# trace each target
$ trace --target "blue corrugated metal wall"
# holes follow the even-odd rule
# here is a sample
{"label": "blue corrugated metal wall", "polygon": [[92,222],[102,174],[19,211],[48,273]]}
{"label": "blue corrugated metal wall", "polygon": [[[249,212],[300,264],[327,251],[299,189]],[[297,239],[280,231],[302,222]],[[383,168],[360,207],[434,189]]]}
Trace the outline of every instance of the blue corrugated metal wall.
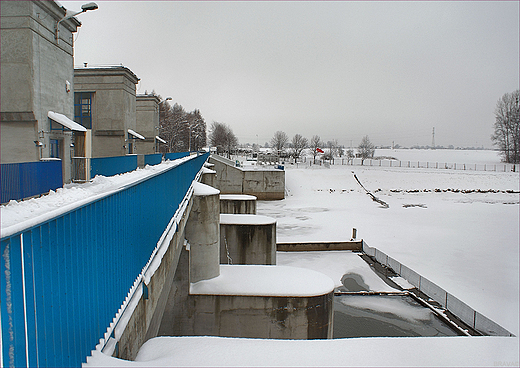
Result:
{"label": "blue corrugated metal wall", "polygon": [[188,152],[176,152],[174,153],[165,153],[164,155],[166,160],[173,160],[184,157],[188,156],[191,154]]}
{"label": "blue corrugated metal wall", "polygon": [[18,200],[46,193],[51,190],[55,190],[63,186],[62,171],[62,164],[61,160],[48,161],[0,164],[1,195],[1,203],[6,203],[12,200]]}
{"label": "blue corrugated metal wall", "polygon": [[132,171],[136,169],[138,165],[137,159],[137,155],[129,155],[125,156],[110,157],[98,158],[90,158],[91,171],[90,171],[92,179],[97,175],[110,176]]}
{"label": "blue corrugated metal wall", "polygon": [[158,164],[162,162],[162,154],[160,153],[156,153],[158,154],[153,154],[145,155],[144,161],[145,165],[154,165]]}
{"label": "blue corrugated metal wall", "polygon": [[150,256],[160,237],[208,156],[204,154],[183,163],[163,173],[122,189],[115,193],[19,233],[8,235],[1,239],[0,281],[2,358],[3,366],[80,366],[103,335]]}

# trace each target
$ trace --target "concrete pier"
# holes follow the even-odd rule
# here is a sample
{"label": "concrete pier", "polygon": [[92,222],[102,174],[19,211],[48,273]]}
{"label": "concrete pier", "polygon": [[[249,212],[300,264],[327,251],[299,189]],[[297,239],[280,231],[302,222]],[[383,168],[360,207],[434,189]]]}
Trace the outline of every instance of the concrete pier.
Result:
{"label": "concrete pier", "polygon": [[256,196],[249,195],[227,194],[220,194],[220,214],[256,214]]}
{"label": "concrete pier", "polygon": [[323,339],[332,338],[333,330],[333,298],[334,282],[327,276],[312,270],[285,266],[221,265],[221,276],[213,279],[201,281],[190,286],[190,316],[185,322],[183,335],[195,335],[255,338],[291,339]]}
{"label": "concrete pier", "polygon": [[212,187],[215,187],[216,177],[217,172],[207,167],[202,167],[202,172],[201,183],[208,185]]}
{"label": "concrete pier", "polygon": [[220,214],[220,264],[276,265],[276,220],[270,217],[258,215],[242,214]]}
{"label": "concrete pier", "polygon": [[220,192],[216,189],[202,183],[194,182],[193,204],[189,219],[186,226],[186,238],[189,244],[189,278],[190,282],[195,282],[215,277],[220,274],[219,262],[220,246],[219,211],[219,196]]}

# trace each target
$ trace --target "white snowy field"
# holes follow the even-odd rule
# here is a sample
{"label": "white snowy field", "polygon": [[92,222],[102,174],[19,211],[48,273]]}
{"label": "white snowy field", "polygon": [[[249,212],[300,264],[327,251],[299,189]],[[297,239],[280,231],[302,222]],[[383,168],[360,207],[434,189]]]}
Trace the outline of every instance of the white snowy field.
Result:
{"label": "white snowy field", "polygon": [[[519,328],[519,173],[505,173],[424,169],[390,168],[333,165],[329,168],[315,166],[296,169],[293,165],[286,165],[286,198],[281,201],[260,201],[257,206],[257,213],[277,218],[277,241],[338,241],[350,239],[353,227],[357,229],[358,238],[379,249],[440,286],[473,308],[518,336]],[[388,204],[390,208],[384,208],[369,197],[354,178],[352,171],[369,191]]]}

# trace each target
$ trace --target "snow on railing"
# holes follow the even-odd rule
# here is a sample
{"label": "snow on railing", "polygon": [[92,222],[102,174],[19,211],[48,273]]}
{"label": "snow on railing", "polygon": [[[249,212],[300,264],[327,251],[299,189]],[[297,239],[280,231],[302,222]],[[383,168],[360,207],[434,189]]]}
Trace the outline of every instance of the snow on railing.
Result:
{"label": "snow on railing", "polygon": [[512,333],[488,318],[476,311],[466,304],[431,281],[377,249],[369,246],[363,240],[363,252],[374,259],[381,264],[393,270],[393,271],[430,298],[440,304],[442,308],[446,309],[470,327],[484,335],[507,336],[514,336]]}

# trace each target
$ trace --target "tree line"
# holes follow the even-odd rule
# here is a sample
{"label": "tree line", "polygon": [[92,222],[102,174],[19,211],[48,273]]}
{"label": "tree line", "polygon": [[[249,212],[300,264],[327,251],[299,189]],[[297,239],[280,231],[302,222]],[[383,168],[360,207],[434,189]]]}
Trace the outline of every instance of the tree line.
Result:
{"label": "tree line", "polygon": [[277,131],[274,135],[270,142],[271,146],[279,155],[287,149],[290,156],[296,159],[300,158],[304,149],[310,148],[314,163],[317,156],[321,153],[323,159],[328,160],[338,156],[341,157],[345,156],[349,159],[356,157],[360,157],[363,161],[369,158],[373,158],[375,151],[375,147],[370,140],[368,136],[364,136],[357,148],[357,156],[352,149],[345,150],[344,146],[338,144],[336,139],[324,143],[319,135],[313,135],[310,140],[299,134],[295,134],[290,142],[286,133],[282,131]]}
{"label": "tree line", "polygon": [[[195,151],[207,146],[216,147],[217,153],[231,155],[238,145],[238,140],[230,127],[226,124],[218,122],[212,122],[209,133],[209,143],[207,140],[206,123],[198,108],[187,113],[181,105],[176,103],[172,106],[165,100],[159,103],[159,135],[168,143],[160,145],[160,152],[172,152]],[[324,143],[318,135],[314,135],[310,140],[299,134],[295,134],[291,141],[286,133],[282,131],[276,131],[270,142],[271,147],[279,154],[288,154],[296,159],[300,158],[304,149],[310,148],[314,161],[319,153],[323,154],[323,159],[330,159],[336,156],[350,158],[359,157],[363,160],[374,157],[375,148],[368,136],[364,136],[357,148],[357,155],[350,149],[345,151],[345,147],[340,145],[335,139]],[[493,143],[501,153],[504,163],[520,164],[520,149],[519,90],[504,94],[497,102],[495,109],[495,115],[494,132],[491,137]]]}

